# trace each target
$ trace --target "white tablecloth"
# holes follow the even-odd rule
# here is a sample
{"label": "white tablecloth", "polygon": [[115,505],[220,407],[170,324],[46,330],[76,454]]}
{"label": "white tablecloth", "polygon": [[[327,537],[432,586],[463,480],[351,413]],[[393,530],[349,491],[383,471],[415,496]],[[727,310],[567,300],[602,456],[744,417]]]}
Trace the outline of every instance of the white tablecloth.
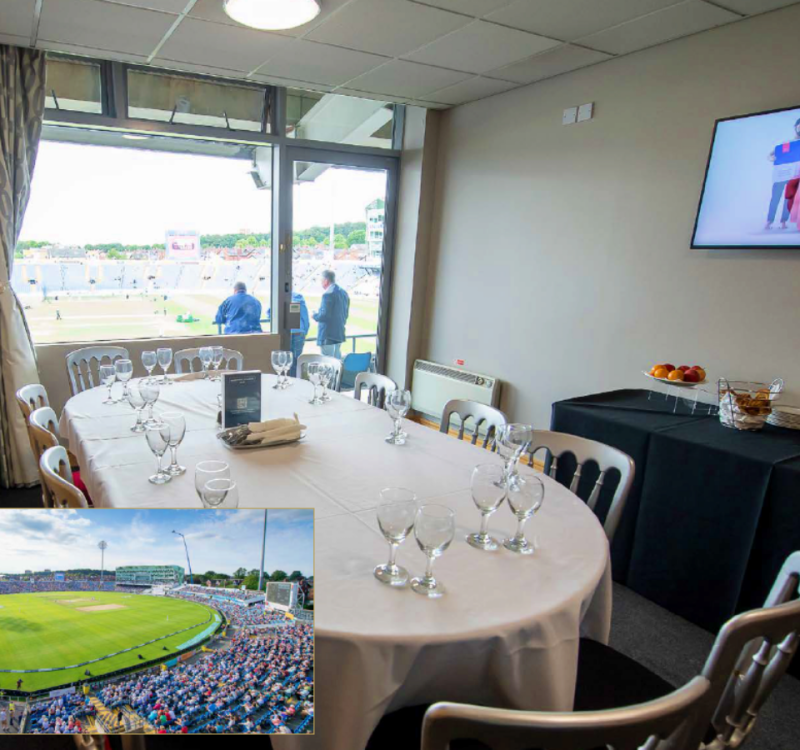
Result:
{"label": "white tablecloth", "polygon": [[[297,413],[309,430],[303,443],[251,452],[231,452],[215,439],[216,394],[220,385],[207,382],[178,383],[162,389],[156,412],[175,409],[185,412],[189,430],[178,455],[188,474],[158,488],[146,482],[156,465],[143,436],[129,433],[134,417],[128,406],[101,406],[105,388],[84,392],[66,403],[60,426],[77,458],[94,503],[101,507],[200,507],[193,485],[193,465],[201,459],[226,459],[239,486],[241,507],[311,507],[315,509],[316,689],[316,736],[272,738],[277,749],[360,750],[384,713],[409,705],[445,699],[532,709],[566,710],[571,707],[580,634],[607,641],[611,610],[611,580],[607,538],[593,513],[573,494],[547,477],[544,507],[528,525],[528,535],[539,545],[535,555],[521,558],[504,550],[487,554],[469,547],[462,538],[479,526],[479,515],[469,495],[470,472],[477,463],[501,461],[497,456],[409,421],[403,425],[410,437],[406,446],[391,446],[382,440],[392,427],[387,414],[343,394],[324,406],[309,406],[310,384],[298,380],[288,391],[273,391],[274,376],[264,376],[265,418]],[[388,556],[388,547],[376,527],[375,512],[379,489],[389,486],[410,487],[423,500],[445,504],[456,511],[458,529],[455,543],[436,564],[435,573],[449,591],[441,600],[427,600],[408,590],[385,587],[372,577],[372,568]],[[417,575],[424,567],[424,557],[411,538],[399,549],[398,562]],[[505,504],[492,518],[490,529],[499,536],[513,532],[516,522]]]}

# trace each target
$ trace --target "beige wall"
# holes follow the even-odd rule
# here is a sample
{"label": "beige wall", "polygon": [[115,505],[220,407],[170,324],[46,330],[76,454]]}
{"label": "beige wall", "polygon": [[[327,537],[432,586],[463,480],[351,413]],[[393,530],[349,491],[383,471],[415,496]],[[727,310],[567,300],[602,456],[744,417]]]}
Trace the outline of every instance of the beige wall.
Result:
{"label": "beige wall", "polygon": [[[134,376],[138,377],[147,374],[141,363],[141,352],[165,346],[173,347],[173,351],[203,346],[220,345],[242,352],[245,368],[271,373],[271,352],[279,347],[279,336],[271,334],[252,334],[245,335],[212,336],[197,338],[184,338],[105,342],[98,345],[123,346],[127,348],[134,365]],[[84,345],[83,344],[49,344],[37,346],[37,352],[40,381],[46,388],[52,406],[59,414],[71,394],[67,375],[65,359],[68,353]],[[161,373],[160,367],[154,372]],[[176,371],[173,365],[171,372]]]}
{"label": "beige wall", "polygon": [[[464,358],[466,369],[486,372],[507,381],[501,405],[513,418],[548,427],[551,404],[558,399],[611,389],[648,386],[640,371],[658,361],[705,365],[710,375],[765,380],[783,376],[790,390],[785,402],[800,404],[800,251],[701,251],[688,248],[715,118],[800,104],[800,58],[797,53],[800,7],[795,6],[448,111],[442,116],[428,300],[427,357],[445,363]],[[570,126],[560,125],[563,108],[595,101],[595,120]]]}

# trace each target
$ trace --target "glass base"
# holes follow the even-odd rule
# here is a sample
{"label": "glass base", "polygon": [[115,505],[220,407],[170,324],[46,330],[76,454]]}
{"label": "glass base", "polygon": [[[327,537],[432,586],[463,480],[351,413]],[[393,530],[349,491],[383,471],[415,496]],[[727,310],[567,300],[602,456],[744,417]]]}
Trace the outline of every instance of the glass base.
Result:
{"label": "glass base", "polygon": [[165,469],[166,473],[171,476],[178,476],[182,475],[186,473],[186,467],[177,464],[173,465],[172,464]]}
{"label": "glass base", "polygon": [[142,433],[147,431],[147,429],[144,424],[145,423],[138,423],[134,425],[134,426],[130,428],[131,432],[138,433]]}
{"label": "glass base", "polygon": [[104,405],[114,405],[118,403],[119,403],[119,401],[112,398],[108,398],[102,401],[103,406]]}
{"label": "glass base", "polygon": [[433,578],[428,579],[424,577],[415,577],[411,582],[411,589],[418,594],[431,598],[440,598],[445,592],[444,587]]}
{"label": "glass base", "polygon": [[313,398],[308,402],[312,405],[320,405],[324,403],[322,399],[320,398]]}
{"label": "glass base", "polygon": [[160,473],[156,474],[149,477],[149,482],[153,484],[160,485],[168,483],[173,478],[165,472]]}
{"label": "glass base", "polygon": [[484,536],[479,533],[473,533],[466,536],[467,543],[474,548],[486,551],[494,551],[500,548],[499,541],[488,534]]}
{"label": "glass base", "polygon": [[159,428],[163,426],[163,422],[156,417],[152,417],[154,418],[149,418],[145,420],[144,424],[146,428]]}
{"label": "glass base", "polygon": [[530,555],[535,552],[535,546],[526,539],[511,538],[503,540],[503,547],[512,552],[519,554]]}
{"label": "glass base", "polygon": [[409,581],[409,573],[405,568],[396,565],[392,566],[385,564],[377,566],[374,570],[374,575],[376,579],[385,584],[393,586],[403,586]]}
{"label": "glass base", "polygon": [[408,436],[406,432],[401,432],[396,435],[393,433],[386,437],[385,440],[387,443],[397,445],[404,445]]}
{"label": "glass base", "polygon": [[165,385],[173,385],[174,381],[166,377],[166,374],[160,381],[160,385],[164,386]]}

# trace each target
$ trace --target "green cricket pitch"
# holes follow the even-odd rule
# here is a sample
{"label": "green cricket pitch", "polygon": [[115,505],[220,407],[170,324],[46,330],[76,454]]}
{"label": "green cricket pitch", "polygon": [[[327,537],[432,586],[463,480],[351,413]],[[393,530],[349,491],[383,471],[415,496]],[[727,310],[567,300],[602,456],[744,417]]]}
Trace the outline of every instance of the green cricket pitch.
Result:
{"label": "green cricket pitch", "polygon": [[[214,624],[214,610],[196,603],[172,598],[120,593],[79,591],[2,595],[0,601],[0,670],[29,670],[60,668],[51,672],[31,672],[23,674],[0,671],[0,689],[16,689],[18,679],[22,678],[21,691],[33,691],[50,689],[86,678],[85,670],[89,669],[93,678],[115,671],[165,657]],[[59,669],[97,659],[94,663],[69,669]],[[128,648],[134,649],[125,653],[117,653]]]}

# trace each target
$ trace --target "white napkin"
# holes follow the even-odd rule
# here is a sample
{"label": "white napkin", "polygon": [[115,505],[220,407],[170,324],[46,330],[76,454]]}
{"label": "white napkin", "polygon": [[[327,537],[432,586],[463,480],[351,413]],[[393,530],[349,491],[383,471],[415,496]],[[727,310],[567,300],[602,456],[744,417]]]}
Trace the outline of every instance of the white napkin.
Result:
{"label": "white napkin", "polygon": [[300,423],[297,414],[294,414],[294,419],[282,418],[247,424],[250,432],[246,439],[246,443],[253,444],[268,445],[280,442],[298,440],[307,426]]}

